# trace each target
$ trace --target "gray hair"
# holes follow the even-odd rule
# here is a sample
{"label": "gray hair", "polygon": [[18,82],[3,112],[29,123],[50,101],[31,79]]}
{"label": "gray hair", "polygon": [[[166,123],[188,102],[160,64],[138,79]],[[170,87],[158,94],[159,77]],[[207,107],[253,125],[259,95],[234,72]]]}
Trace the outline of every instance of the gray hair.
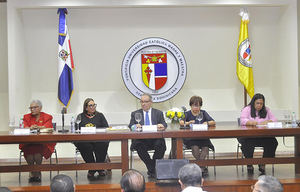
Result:
{"label": "gray hair", "polygon": [[192,163],[184,165],[179,171],[179,175],[178,173],[179,180],[183,183],[182,184],[187,187],[188,186],[194,186],[201,185],[202,181],[202,172],[200,168],[197,164],[193,163]]}
{"label": "gray hair", "polygon": [[9,188],[5,187],[0,187],[0,192],[11,192],[11,190]]}
{"label": "gray hair", "polygon": [[145,190],[145,181],[144,177],[139,171],[132,169],[127,171],[126,171],[122,177],[120,182],[121,188],[122,189],[126,192],[144,192]]}
{"label": "gray hair", "polygon": [[143,93],[141,97],[146,96],[148,96],[151,102],[152,102],[152,95],[148,93]]}
{"label": "gray hair", "polygon": [[50,188],[50,192],[73,192],[75,191],[74,184],[72,180],[69,176],[62,174],[58,174],[60,175],[56,175],[51,181]]}
{"label": "gray hair", "polygon": [[37,100],[32,100],[30,104],[36,103],[39,107],[42,107],[42,102],[40,100],[36,99]]}
{"label": "gray hair", "polygon": [[256,184],[260,189],[263,192],[283,192],[283,187],[279,180],[276,178],[272,176],[267,175],[263,175],[258,177],[258,180]]}

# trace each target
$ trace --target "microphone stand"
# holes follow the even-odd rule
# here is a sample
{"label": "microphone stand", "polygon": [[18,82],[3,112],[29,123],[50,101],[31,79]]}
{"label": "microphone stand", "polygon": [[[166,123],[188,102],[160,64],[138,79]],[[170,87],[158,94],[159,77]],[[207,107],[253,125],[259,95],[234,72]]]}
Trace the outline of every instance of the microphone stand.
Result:
{"label": "microphone stand", "polygon": [[63,107],[61,111],[62,117],[62,129],[57,131],[60,132],[65,133],[69,131],[67,130],[65,130],[64,127],[64,114],[68,113],[67,112],[67,108],[65,107]]}
{"label": "microphone stand", "polygon": [[188,129],[191,127],[187,126],[186,125],[186,109],[187,111],[186,107],[182,106],[182,107],[184,114],[184,125],[179,128],[184,129]]}

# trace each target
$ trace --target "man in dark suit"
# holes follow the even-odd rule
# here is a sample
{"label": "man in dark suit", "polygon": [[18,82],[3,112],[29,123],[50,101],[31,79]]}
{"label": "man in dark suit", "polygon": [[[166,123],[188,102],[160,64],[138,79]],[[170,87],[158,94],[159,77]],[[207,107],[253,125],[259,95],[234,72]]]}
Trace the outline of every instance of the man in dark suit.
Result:
{"label": "man in dark suit", "polygon": [[[131,150],[136,150],[139,156],[145,164],[148,170],[147,174],[150,177],[155,177],[155,167],[156,159],[162,159],[166,150],[166,145],[164,139],[140,139],[136,140],[132,140]],[[138,110],[131,113],[131,118],[129,126],[131,128],[135,126],[140,129],[143,125],[157,125],[157,129],[160,131],[166,129],[167,125],[164,119],[163,112],[159,110],[152,108],[152,95],[144,93],[141,97],[140,104],[141,102],[141,109]],[[143,116],[139,124],[135,119],[135,114],[139,113]],[[148,150],[153,150],[155,151],[153,155],[152,160],[148,152]]]}

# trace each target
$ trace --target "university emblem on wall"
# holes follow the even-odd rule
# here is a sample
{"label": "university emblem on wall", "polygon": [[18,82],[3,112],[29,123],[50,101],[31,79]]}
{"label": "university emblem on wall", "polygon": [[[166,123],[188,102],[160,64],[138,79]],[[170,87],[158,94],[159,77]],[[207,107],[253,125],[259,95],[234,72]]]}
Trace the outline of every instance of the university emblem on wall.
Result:
{"label": "university emblem on wall", "polygon": [[150,54],[143,53],[142,55],[141,53],[142,73],[142,77],[144,84],[148,87],[153,90],[158,90],[162,88],[165,84],[167,81],[167,54],[165,53],[148,53]]}
{"label": "university emblem on wall", "polygon": [[143,93],[148,93],[152,95],[153,102],[160,102],[165,101],[175,96],[180,90],[185,82],[187,70],[184,56],[177,46],[168,40],[160,38],[147,38],[137,42],[131,46],[124,57],[122,65],[122,77],[126,87],[135,97],[140,98]]}

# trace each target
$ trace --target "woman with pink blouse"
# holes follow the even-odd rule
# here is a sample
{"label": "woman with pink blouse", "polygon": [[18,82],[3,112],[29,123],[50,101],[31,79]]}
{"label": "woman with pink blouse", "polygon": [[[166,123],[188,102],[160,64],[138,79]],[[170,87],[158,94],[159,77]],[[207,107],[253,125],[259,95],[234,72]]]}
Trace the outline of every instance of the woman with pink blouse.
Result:
{"label": "woman with pink blouse", "polygon": [[[265,125],[269,122],[273,122],[277,120],[270,110],[270,109],[265,106],[265,99],[263,95],[257,92],[253,97],[248,105],[243,109],[241,113],[240,120],[242,126],[250,126]],[[241,145],[241,149],[246,159],[247,158],[253,158],[254,148],[257,147],[264,147],[263,158],[270,158],[275,157],[275,153],[278,143],[275,137],[262,137],[260,138],[238,138],[238,140]],[[253,165],[247,165],[248,174],[253,174],[254,170]],[[259,165],[259,170],[261,174],[265,174],[265,165]]]}

